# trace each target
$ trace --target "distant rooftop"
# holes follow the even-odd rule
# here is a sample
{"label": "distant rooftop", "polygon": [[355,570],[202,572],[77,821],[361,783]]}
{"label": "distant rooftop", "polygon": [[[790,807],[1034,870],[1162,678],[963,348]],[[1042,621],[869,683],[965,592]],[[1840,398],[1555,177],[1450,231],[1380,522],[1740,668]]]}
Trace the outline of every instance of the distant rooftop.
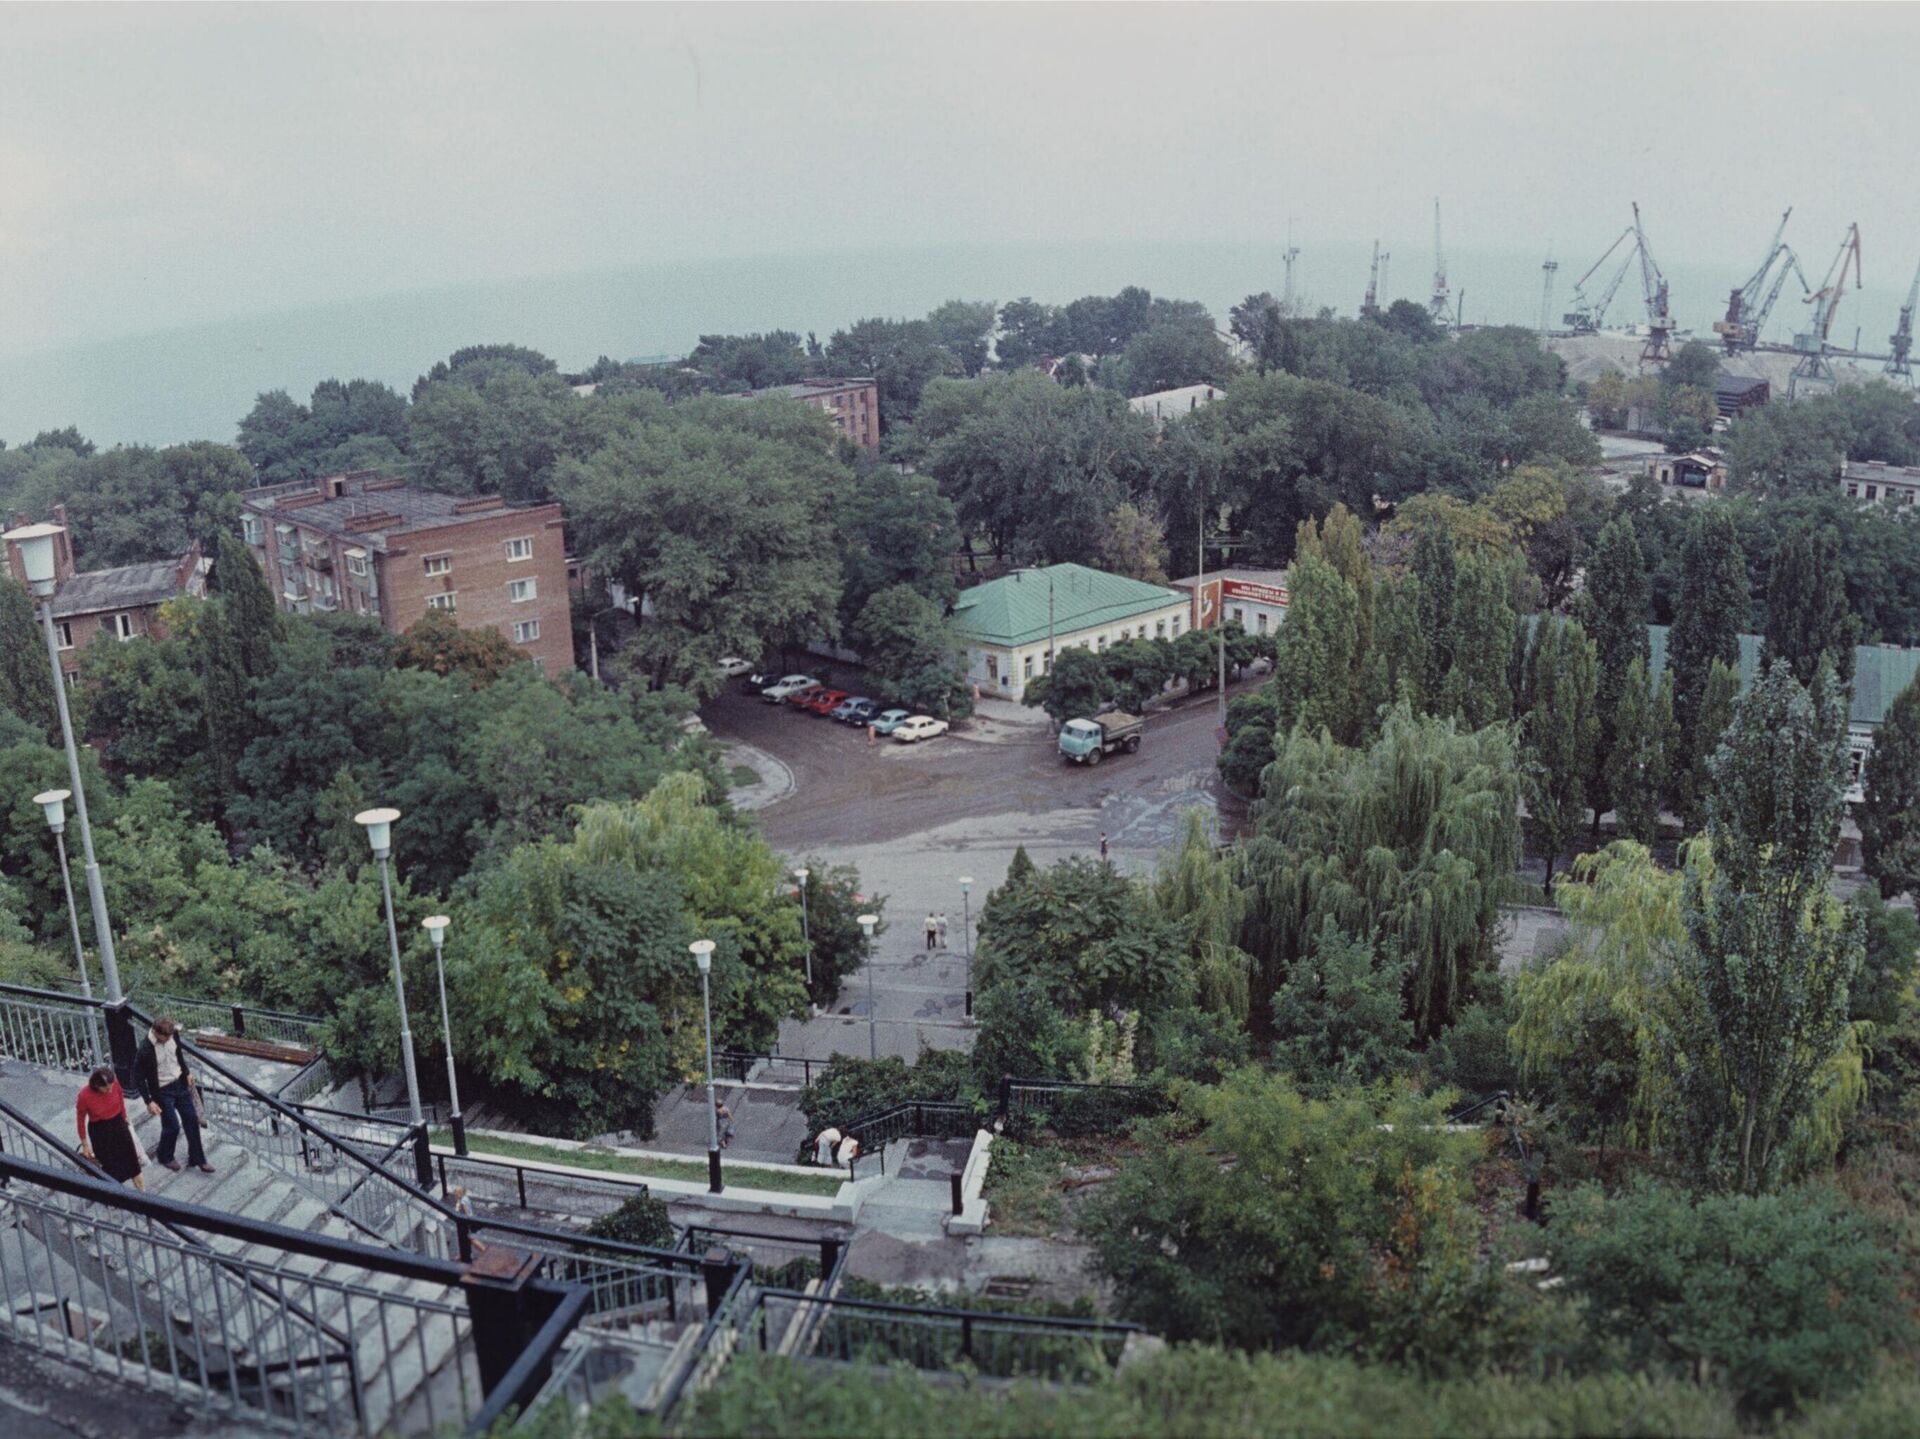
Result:
{"label": "distant rooftop", "polygon": [[261,487],[246,492],[242,501],[254,510],[284,522],[295,522],[338,536],[379,546],[390,537],[456,524],[473,517],[530,507],[510,504],[496,495],[458,496],[418,488],[400,480],[387,479],[375,470]]}
{"label": "distant rooftop", "polygon": [[160,604],[180,592],[181,559],[177,557],[70,575],[60,586],[51,605],[55,618],[138,608]]}
{"label": "distant rooftop", "polygon": [[[1865,645],[1856,647],[1850,720],[1855,725],[1874,726],[1881,724],[1894,699],[1920,674],[1920,649]],[[1759,668],[1762,637],[1750,634],[1739,635],[1740,652],[1739,667],[1742,694],[1751,688]],[[1657,681],[1666,664],[1669,626],[1649,625],[1650,676]]]}
{"label": "distant rooftop", "polygon": [[798,382],[755,389],[734,398],[803,398],[874,386],[875,382],[872,377],[819,377],[804,379]]}
{"label": "distant rooftop", "polygon": [[1136,412],[1163,423],[1168,420],[1184,415],[1225,395],[1224,387],[1211,384],[1195,384],[1134,397],[1128,400],[1128,406]]}
{"label": "distant rooftop", "polygon": [[1171,605],[1188,603],[1188,596],[1170,589],[1068,562],[1033,570],[1016,572],[963,591],[954,603],[954,624],[964,637],[978,642],[1010,647],[1046,639],[1051,605],[1051,628],[1056,636],[1119,621]]}

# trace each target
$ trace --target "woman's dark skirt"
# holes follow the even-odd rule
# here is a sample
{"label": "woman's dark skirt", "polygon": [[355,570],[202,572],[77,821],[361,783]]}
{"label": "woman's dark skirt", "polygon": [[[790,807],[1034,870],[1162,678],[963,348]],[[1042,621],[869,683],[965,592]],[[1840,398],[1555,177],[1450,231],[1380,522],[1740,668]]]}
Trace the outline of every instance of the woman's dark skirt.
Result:
{"label": "woman's dark skirt", "polygon": [[122,1183],[128,1182],[142,1172],[142,1165],[125,1114],[105,1120],[94,1120],[89,1123],[90,1140],[96,1162],[115,1180]]}

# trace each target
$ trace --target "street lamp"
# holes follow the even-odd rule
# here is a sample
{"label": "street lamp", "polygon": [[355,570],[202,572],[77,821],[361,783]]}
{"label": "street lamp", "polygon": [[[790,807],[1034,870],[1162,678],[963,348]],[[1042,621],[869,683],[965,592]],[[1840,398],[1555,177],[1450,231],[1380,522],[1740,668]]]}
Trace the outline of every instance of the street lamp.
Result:
{"label": "street lamp", "polygon": [[871,943],[878,920],[874,914],[862,914],[857,918],[868,944],[866,959],[870,1038],[870,1059],[877,1059],[876,1012],[873,985],[873,971],[874,959]]}
{"label": "street lamp", "polygon": [[55,839],[63,887],[83,996],[88,1000],[88,1028],[93,1051],[92,1065],[97,1065],[103,1052],[98,1027],[98,1017],[91,1003],[93,996],[71,883],[70,870],[64,843],[65,814],[63,802],[71,796],[68,790],[54,789],[35,795],[32,801],[41,807],[47,823]]}
{"label": "street lamp", "polygon": [[963,940],[966,969],[964,1015],[970,1022],[973,1015],[973,992],[971,982],[970,892],[973,880],[972,876],[961,876],[958,881],[963,893]]}
{"label": "street lamp", "polygon": [[457,1089],[444,970],[444,933],[451,920],[446,915],[435,915],[422,920],[422,926],[429,934],[434,949],[442,1019],[451,1112],[449,1121],[456,1153],[464,1158],[467,1154],[464,1124]]}
{"label": "street lamp", "polygon": [[706,1047],[706,1084],[709,1112],[709,1141],[708,1160],[710,1193],[720,1193],[723,1189],[712,1052],[712,1032],[710,998],[710,968],[715,942],[700,938],[689,945],[701,978]]}
{"label": "street lamp", "polygon": [[110,1012],[107,1032],[113,1041],[112,1063],[123,1087],[133,1088],[133,1038],[117,966],[112,930],[94,849],[51,608],[56,586],[56,539],[66,532],[63,526],[33,523],[4,532],[0,537],[17,547],[28,588],[40,602],[42,627],[50,665],[53,689],[69,770],[71,788],[82,841],[86,885]]}
{"label": "street lamp", "polygon": [[387,929],[389,937],[392,969],[399,1015],[402,1053],[412,1124],[418,1127],[424,1123],[395,922],[390,880],[391,826],[400,816],[400,811],[392,808],[374,808],[355,814],[354,822],[364,827],[373,853],[380,863]]}
{"label": "street lamp", "polygon": [[813,978],[811,964],[810,924],[808,911],[807,888],[810,872],[805,866],[793,870],[793,875],[798,883],[803,915],[803,938],[805,942],[805,973],[811,1007],[813,990]]}

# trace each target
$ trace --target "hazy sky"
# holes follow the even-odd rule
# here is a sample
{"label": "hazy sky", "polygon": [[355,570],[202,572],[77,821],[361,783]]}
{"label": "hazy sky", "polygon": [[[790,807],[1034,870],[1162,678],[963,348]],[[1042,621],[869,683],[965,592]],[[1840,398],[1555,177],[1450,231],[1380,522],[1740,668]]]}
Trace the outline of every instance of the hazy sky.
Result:
{"label": "hazy sky", "polygon": [[1791,234],[1817,280],[1849,219],[1861,221],[1870,282],[1904,284],[1920,254],[1920,185],[1911,138],[1920,13],[1908,6],[998,5],[339,6],[0,6],[0,350],[13,351],[422,287],[712,256],[999,241],[1280,238],[1293,214],[1298,240],[1397,240],[1396,280],[1426,263],[1432,195],[1444,197],[1449,244],[1559,255],[1576,276],[1641,202],[1662,260],[1751,266],[1783,206],[1796,206]]}

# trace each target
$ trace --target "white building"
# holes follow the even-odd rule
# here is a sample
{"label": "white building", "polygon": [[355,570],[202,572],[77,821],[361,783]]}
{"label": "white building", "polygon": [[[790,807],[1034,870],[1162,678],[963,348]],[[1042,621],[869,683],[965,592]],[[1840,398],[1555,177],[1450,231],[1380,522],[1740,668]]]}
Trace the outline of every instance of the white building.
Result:
{"label": "white building", "polygon": [[955,602],[953,620],[964,646],[967,678],[982,694],[1019,701],[1029,680],[1049,672],[1049,654],[1077,645],[1098,652],[1127,639],[1173,639],[1190,627],[1190,597],[1179,591],[1069,563],[1014,572],[962,592]]}

